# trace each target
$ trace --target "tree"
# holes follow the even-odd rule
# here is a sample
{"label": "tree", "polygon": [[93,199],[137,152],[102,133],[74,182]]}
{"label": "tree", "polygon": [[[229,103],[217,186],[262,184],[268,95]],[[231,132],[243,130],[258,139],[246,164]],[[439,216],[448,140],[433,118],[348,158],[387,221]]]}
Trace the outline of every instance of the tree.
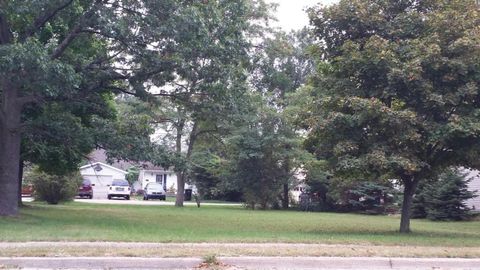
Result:
{"label": "tree", "polygon": [[[165,136],[160,140],[165,144],[174,141],[170,146],[179,161],[174,167],[177,177],[177,193],[175,205],[179,207],[183,206],[185,183],[190,172],[193,150],[198,138],[208,133],[215,133],[221,131],[223,123],[228,122],[230,115],[238,111],[242,97],[247,90],[246,79],[246,69],[249,64],[249,53],[251,46],[251,40],[257,34],[259,22],[266,20],[268,6],[261,0],[248,0],[236,1],[195,1],[184,7],[179,7],[176,12],[166,24],[174,24],[179,26],[179,30],[172,33],[171,39],[175,41],[176,48],[169,54],[173,61],[175,80],[166,87],[156,89],[158,96],[162,98],[158,109],[164,113],[158,127],[164,130]],[[151,80],[152,86],[160,86],[156,80]],[[171,31],[168,27],[164,31]]]}
{"label": "tree", "polygon": [[451,166],[479,167],[478,156],[480,149],[480,96],[478,90],[480,83],[479,10],[473,1],[385,1],[381,0],[369,1],[342,1],[329,7],[321,7],[311,10],[311,18],[318,41],[317,58],[325,62],[318,65],[318,76],[312,80],[311,88],[306,88],[304,94],[309,94],[312,100],[305,112],[310,118],[307,122],[309,136],[306,146],[321,159],[327,160],[336,175],[366,179],[400,179],[404,188],[400,233],[410,232],[410,211],[412,199],[419,182],[435,177],[445,168]]}
{"label": "tree", "polygon": [[[62,115],[85,127],[92,127],[92,118],[105,116],[103,108],[107,106],[110,94],[122,92],[148,98],[145,80],[154,78],[158,86],[172,79],[172,70],[168,53],[175,43],[165,35],[165,31],[156,31],[166,26],[162,23],[172,15],[177,5],[177,1],[123,1],[93,0],[13,1],[0,1],[0,184],[0,215],[15,215],[18,211],[17,204],[21,135],[33,135],[27,132],[29,122],[37,124],[36,117],[44,117],[51,109]],[[46,130],[52,130],[47,126],[41,126]],[[156,48],[150,47],[155,42]],[[159,38],[159,33],[165,36]]]}
{"label": "tree", "polygon": [[[292,31],[289,35],[282,32],[274,32],[273,37],[266,37],[257,50],[253,58],[253,71],[251,72],[250,79],[255,91],[262,94],[266,103],[280,113],[283,113],[289,104],[289,100],[288,96],[306,83],[307,79],[313,72],[313,62],[308,55],[307,50],[311,43],[311,39],[307,28],[300,31]],[[294,161],[290,160],[291,156],[285,155],[286,159],[282,161],[283,167],[280,169],[284,171],[283,187],[282,202],[282,208],[287,209],[289,206],[289,192],[291,183],[293,178],[292,175],[295,171]],[[280,130],[290,134],[283,134],[287,136],[295,136],[295,126],[285,117]],[[288,149],[294,146],[284,145]]]}
{"label": "tree", "polygon": [[283,189],[283,184],[292,176],[292,172],[283,169],[285,160],[289,161],[292,167],[296,167],[300,162],[302,152],[300,146],[300,142],[288,125],[285,125],[285,120],[281,114],[267,105],[261,96],[253,94],[249,109],[250,113],[239,116],[235,123],[236,127],[226,139],[227,157],[225,165],[228,169],[226,178],[242,190],[247,205],[254,210],[257,205],[263,210],[274,205],[278,205],[279,199]]}

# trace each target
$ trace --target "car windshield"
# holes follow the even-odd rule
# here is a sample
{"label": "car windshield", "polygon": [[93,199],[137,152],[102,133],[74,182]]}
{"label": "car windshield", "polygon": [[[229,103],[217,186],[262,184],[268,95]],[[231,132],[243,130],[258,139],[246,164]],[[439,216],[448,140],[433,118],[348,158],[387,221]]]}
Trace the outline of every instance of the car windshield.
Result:
{"label": "car windshield", "polygon": [[83,186],[87,186],[91,185],[91,182],[88,180],[83,180],[82,184]]}
{"label": "car windshield", "polygon": [[147,187],[155,189],[161,189],[162,187],[162,185],[156,183],[152,183]]}
{"label": "car windshield", "polygon": [[112,182],[112,186],[129,186],[129,183],[127,181],[123,180],[115,180]]}

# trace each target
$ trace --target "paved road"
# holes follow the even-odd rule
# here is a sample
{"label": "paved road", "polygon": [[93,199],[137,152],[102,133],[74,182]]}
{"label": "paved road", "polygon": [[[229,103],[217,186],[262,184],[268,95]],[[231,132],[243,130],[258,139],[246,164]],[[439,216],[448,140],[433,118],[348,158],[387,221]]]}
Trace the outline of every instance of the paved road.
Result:
{"label": "paved road", "polygon": [[[407,258],[385,258],[377,257],[371,258],[359,257],[355,258],[333,257],[219,257],[218,261],[222,263],[220,267],[214,269],[275,269],[279,270],[288,269],[368,269],[376,270],[391,269],[433,269],[437,270],[444,269],[480,269],[480,259],[447,259],[433,258],[429,259]],[[5,268],[40,269],[194,269],[202,263],[202,259],[198,258],[124,258],[98,257],[92,258],[86,257],[74,258],[0,258],[0,265]]]}
{"label": "paved road", "polygon": [[[131,205],[173,205],[176,203],[169,201],[151,200],[147,201],[139,200],[126,200],[122,198],[115,198],[111,200],[105,199],[75,199],[76,202],[92,203],[99,204],[110,204]],[[241,203],[214,203],[202,202],[201,205],[208,205],[229,206],[241,206]],[[28,202],[33,201],[33,197],[23,197],[21,201]],[[184,202],[185,205],[196,205],[196,203],[192,201],[188,202]]]}

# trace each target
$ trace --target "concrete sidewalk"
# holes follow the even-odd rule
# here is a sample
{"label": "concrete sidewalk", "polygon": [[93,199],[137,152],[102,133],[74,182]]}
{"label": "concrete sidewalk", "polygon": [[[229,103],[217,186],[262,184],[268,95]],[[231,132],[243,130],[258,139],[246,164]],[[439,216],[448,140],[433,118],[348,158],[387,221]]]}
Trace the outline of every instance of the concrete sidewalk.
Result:
{"label": "concrete sidewalk", "polygon": [[[223,264],[212,269],[276,269],[280,270],[287,269],[374,269],[374,270],[385,269],[480,269],[480,259],[412,258],[358,257],[220,257],[216,259]],[[45,269],[194,269],[202,263],[202,258],[139,258],[119,257],[115,258],[111,257],[84,257],[42,258],[26,257],[10,258],[2,257],[0,260],[0,268]],[[202,269],[210,269],[208,268],[202,267]]]}

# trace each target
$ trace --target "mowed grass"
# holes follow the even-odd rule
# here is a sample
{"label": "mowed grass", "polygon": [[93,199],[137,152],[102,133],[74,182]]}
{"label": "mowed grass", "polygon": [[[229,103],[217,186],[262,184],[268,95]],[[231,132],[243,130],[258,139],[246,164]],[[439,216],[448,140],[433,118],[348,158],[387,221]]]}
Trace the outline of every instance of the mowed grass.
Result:
{"label": "mowed grass", "polygon": [[471,247],[480,247],[480,221],[460,222],[434,222],[423,220],[412,220],[413,233],[406,235],[397,233],[400,218],[396,216],[371,216],[352,214],[319,213],[288,211],[251,211],[238,206],[203,206],[199,208],[192,206],[177,208],[170,206],[101,205],[74,202],[63,205],[52,206],[38,203],[31,203],[21,210],[21,216],[13,218],[0,218],[0,241],[105,241],[140,242],[225,242],[248,243],[269,242],[302,243],[392,245]]}

